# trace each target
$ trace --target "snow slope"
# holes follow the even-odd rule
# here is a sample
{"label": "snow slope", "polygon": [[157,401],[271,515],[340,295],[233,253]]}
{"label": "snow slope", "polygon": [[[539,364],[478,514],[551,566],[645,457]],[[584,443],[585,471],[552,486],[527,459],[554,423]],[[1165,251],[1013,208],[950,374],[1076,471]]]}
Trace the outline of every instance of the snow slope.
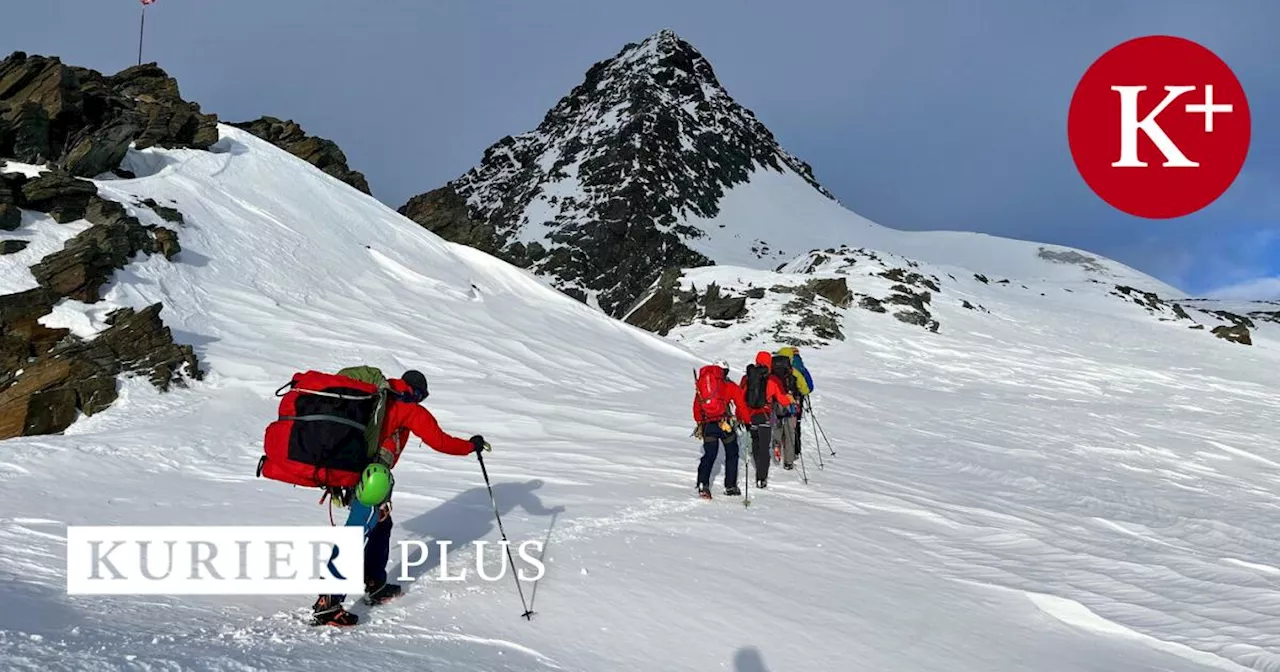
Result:
{"label": "snow slope", "polygon": [[719,203],[719,212],[714,218],[689,217],[688,223],[706,233],[706,237],[691,242],[691,247],[722,265],[760,268],[763,261],[778,265],[808,252],[846,245],[891,253],[951,270],[1029,281],[1044,280],[1075,282],[1091,279],[1132,285],[1170,297],[1181,297],[1185,293],[1126,265],[1076,249],[965,231],[903,231],[885,227],[852,212],[838,202],[816,191],[808,181],[788,168],[777,170],[757,166],[748,182],[729,188]]}
{"label": "snow slope", "polygon": [[[856,311],[847,317],[851,340],[804,355],[817,380],[816,408],[837,455],[805,451],[808,485],[779,470],[749,508],[722,496],[709,503],[691,497],[698,447],[689,436],[690,368],[702,361],[677,345],[619,323],[472,249],[445,243],[372,199],[250,135],[224,126],[217,152],[145,150],[126,160],[139,179],[100,181],[101,193],[131,204],[137,196],[172,202],[186,216],[176,263],[151,257],[120,272],[105,299],[115,306],[165,301],[164,318],[180,342],[194,343],[209,375],[190,389],[159,395],[144,381],[129,381],[113,408],[75,423],[65,436],[11,439],[0,449],[0,668],[19,670],[611,670],[877,670],[995,672],[1022,670],[1280,670],[1280,453],[1271,419],[1280,397],[1273,346],[1234,346],[1119,314],[1057,312],[987,285],[972,289],[999,321],[958,310],[940,335]],[[310,629],[296,619],[310,600],[295,598],[71,598],[65,595],[63,527],[69,524],[325,524],[315,493],[253,478],[262,427],[276,412],[272,391],[300,368],[332,369],[353,363],[425,370],[433,385],[428,405],[452,433],[485,433],[496,449],[486,460],[507,533],[513,540],[548,539],[546,578],[524,589],[538,615],[525,622],[512,581],[441,583],[428,574],[355,630]],[[394,539],[497,540],[489,497],[475,463],[411,445],[398,472]],[[754,350],[739,326],[678,334],[702,355],[745,362]]]}

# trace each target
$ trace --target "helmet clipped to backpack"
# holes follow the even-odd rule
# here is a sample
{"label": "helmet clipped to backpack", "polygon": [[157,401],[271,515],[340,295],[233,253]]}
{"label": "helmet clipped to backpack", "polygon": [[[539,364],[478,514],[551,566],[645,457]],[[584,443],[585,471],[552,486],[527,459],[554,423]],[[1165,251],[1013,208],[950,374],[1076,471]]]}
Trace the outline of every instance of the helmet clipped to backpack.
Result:
{"label": "helmet clipped to backpack", "polygon": [[361,474],[361,478],[356,487],[355,496],[360,503],[371,508],[379,506],[389,500],[394,486],[394,478],[389,468],[380,462],[374,462],[367,466]]}

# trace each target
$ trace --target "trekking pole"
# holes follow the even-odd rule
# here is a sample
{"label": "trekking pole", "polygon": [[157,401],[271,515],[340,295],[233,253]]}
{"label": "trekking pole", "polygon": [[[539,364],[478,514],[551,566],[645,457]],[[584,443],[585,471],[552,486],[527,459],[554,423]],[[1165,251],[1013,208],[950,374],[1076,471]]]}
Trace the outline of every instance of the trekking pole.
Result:
{"label": "trekking pole", "polygon": [[827,445],[831,455],[833,456],[836,454],[832,447],[831,443],[820,423],[817,420],[815,415],[814,420],[815,426],[821,434],[822,438]]}
{"label": "trekking pole", "polygon": [[[805,460],[803,451],[801,452],[800,457],[802,477],[804,484],[808,484],[807,474]],[[799,427],[797,422],[797,432]]]}
{"label": "trekking pole", "polygon": [[750,446],[750,451],[743,451],[745,475],[744,486],[744,507],[749,507],[750,501],[749,488],[750,490],[750,474],[751,456],[746,453],[754,453],[754,435],[748,428],[746,432]]}
{"label": "trekking pole", "polygon": [[483,459],[481,452],[475,451],[482,470],[500,532],[504,542],[504,546],[513,574],[513,580],[515,580],[522,604],[526,610],[520,615],[530,621],[533,613],[525,601],[519,579],[510,550],[509,542],[501,521],[498,508]]}
{"label": "trekking pole", "polygon": [[[817,450],[817,455],[819,459],[819,464],[820,470],[825,470],[825,466],[822,454],[821,453],[821,447],[818,442],[819,440],[815,430],[814,437],[814,445]],[[809,416],[812,418],[812,407],[806,396],[804,403]],[[798,429],[798,433],[802,438],[803,430],[803,423],[800,423],[800,427]]]}
{"label": "trekking pole", "polygon": [[824,431],[817,420],[816,415],[813,411],[811,400],[808,404],[810,412],[811,420],[816,432],[821,432],[821,437],[826,443],[831,456],[835,456],[836,454],[832,447],[831,443]]}

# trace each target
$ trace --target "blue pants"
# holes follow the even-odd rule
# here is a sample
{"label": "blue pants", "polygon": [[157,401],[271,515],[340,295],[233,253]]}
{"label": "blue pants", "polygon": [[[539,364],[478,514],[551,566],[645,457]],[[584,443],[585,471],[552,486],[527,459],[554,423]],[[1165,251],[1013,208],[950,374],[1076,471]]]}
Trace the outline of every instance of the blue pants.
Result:
{"label": "blue pants", "polygon": [[698,486],[709,486],[711,473],[719,451],[719,445],[723,441],[725,449],[725,487],[737,486],[739,451],[736,432],[724,432],[717,421],[703,424],[703,453],[698,470]]}
{"label": "blue pants", "polygon": [[[368,589],[376,589],[386,582],[387,576],[386,567],[389,557],[389,539],[393,524],[390,516],[383,520],[379,521],[377,508],[371,508],[352,498],[349,515],[345,526],[362,526],[364,535],[364,579]],[[338,595],[334,598],[339,602],[346,599],[346,595]]]}
{"label": "blue pants", "polygon": [[365,542],[364,549],[364,576],[366,584],[376,588],[386,581],[386,567],[389,557],[389,539],[393,524],[390,516],[380,521],[377,509],[366,506],[353,498],[346,526],[363,525]]}

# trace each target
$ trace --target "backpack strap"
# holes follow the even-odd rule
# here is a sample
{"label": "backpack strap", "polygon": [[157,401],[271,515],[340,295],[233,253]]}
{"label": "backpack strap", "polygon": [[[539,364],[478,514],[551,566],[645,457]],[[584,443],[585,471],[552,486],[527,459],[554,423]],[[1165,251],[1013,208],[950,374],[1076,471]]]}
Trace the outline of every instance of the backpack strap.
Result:
{"label": "backpack strap", "polygon": [[348,426],[359,430],[363,432],[368,428],[366,426],[351,420],[337,416],[322,414],[313,414],[302,416],[279,416],[279,420],[286,421],[292,420],[297,421],[328,421]]}

